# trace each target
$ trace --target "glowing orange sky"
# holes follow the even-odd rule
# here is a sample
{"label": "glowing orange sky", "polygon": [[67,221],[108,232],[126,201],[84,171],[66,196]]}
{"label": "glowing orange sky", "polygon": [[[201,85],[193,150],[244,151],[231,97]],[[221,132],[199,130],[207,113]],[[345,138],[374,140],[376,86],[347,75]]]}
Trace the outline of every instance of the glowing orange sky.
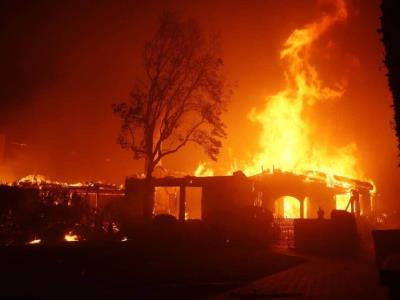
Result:
{"label": "glowing orange sky", "polygon": [[[96,7],[65,5],[31,12],[27,22],[18,22],[22,17],[14,7],[8,15],[2,17],[6,25],[4,30],[14,30],[16,38],[8,36],[10,51],[17,49],[19,54],[12,62],[37,81],[25,95],[19,96],[26,100],[20,105],[9,107],[7,114],[12,121],[1,124],[0,130],[13,138],[28,143],[29,149],[24,162],[13,166],[14,175],[18,176],[33,172],[48,174],[53,179],[74,180],[100,179],[122,183],[125,176],[140,170],[142,163],[132,161],[130,154],[121,150],[115,143],[119,121],[111,114],[111,103],[127,98],[135,74],[139,72],[140,55],[144,39],[149,37],[155,29],[158,15],[165,9],[176,9],[199,20],[206,30],[219,32],[223,40],[224,56],[227,77],[238,83],[229,110],[225,117],[228,128],[228,135],[218,165],[210,165],[217,170],[225,170],[231,163],[233,158],[247,160],[258,151],[259,124],[248,121],[248,114],[252,107],[262,109],[266,97],[279,91],[285,83],[279,53],[290,32],[318,17],[323,1],[189,1],[150,1],[146,4],[120,2]],[[350,14],[347,22],[334,28],[316,43],[312,56],[325,83],[346,82],[346,91],[340,99],[319,103],[309,112],[322,135],[317,137],[335,145],[357,144],[360,163],[366,175],[375,181],[383,196],[392,203],[400,189],[397,185],[400,175],[397,165],[395,136],[389,124],[392,119],[391,99],[384,74],[383,51],[377,31],[379,27],[379,0],[363,1],[350,1]],[[191,173],[198,163],[207,159],[199,149],[191,147],[164,161],[164,166]],[[44,66],[46,71],[34,72]],[[13,93],[7,96],[13,98]]]}

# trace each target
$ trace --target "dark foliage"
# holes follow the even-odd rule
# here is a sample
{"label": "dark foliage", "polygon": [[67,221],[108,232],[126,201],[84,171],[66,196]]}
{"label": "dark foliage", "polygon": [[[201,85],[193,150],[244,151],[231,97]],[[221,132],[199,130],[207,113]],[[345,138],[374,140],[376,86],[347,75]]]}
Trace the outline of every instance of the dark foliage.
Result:
{"label": "dark foliage", "polygon": [[381,6],[382,13],[381,22],[382,29],[378,30],[382,33],[382,41],[385,48],[385,57],[384,61],[388,70],[388,74],[387,75],[390,89],[393,96],[393,102],[395,122],[393,126],[396,131],[398,142],[398,147],[400,151],[400,32],[399,34],[400,26],[400,4],[398,0],[383,0]]}

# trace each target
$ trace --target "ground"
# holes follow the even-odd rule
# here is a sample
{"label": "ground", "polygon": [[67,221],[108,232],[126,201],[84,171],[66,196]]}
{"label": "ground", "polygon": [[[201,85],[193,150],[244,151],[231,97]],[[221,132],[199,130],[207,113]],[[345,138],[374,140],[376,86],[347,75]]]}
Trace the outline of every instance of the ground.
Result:
{"label": "ground", "polygon": [[370,300],[388,299],[388,290],[380,285],[377,269],[372,257],[364,255],[356,258],[335,258],[308,256],[303,256],[306,260],[304,263],[284,271],[265,277],[245,286],[222,294],[211,299],[291,299],[340,300],[355,299]]}
{"label": "ground", "polygon": [[372,255],[364,253],[354,258],[335,258],[301,255],[285,247],[239,247],[228,243],[211,245],[164,243],[139,243],[133,242],[103,245],[71,244],[62,246],[16,247],[4,247],[0,249],[2,264],[0,283],[1,298],[16,297],[30,299],[76,299],[80,298],[113,299],[326,299],[387,299],[387,290],[379,285],[378,273]]}
{"label": "ground", "polygon": [[73,299],[77,298],[116,299],[203,299],[244,285],[271,274],[290,268],[303,262],[303,258],[276,252],[266,247],[244,247],[226,242],[209,244],[195,243],[181,243],[156,240],[158,241],[133,241],[103,244],[67,243],[55,245],[31,245],[0,248],[0,255],[2,263],[0,275],[0,298],[12,297],[46,299]]}

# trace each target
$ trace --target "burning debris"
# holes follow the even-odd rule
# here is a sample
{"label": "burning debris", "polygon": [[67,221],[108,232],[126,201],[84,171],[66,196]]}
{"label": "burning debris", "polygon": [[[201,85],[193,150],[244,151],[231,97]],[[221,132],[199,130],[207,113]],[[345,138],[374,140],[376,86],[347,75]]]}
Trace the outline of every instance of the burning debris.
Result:
{"label": "burning debris", "polygon": [[[237,172],[232,176],[204,176],[209,172],[204,164],[195,171],[199,176],[174,177],[170,176],[154,178],[153,183],[155,190],[155,215],[170,215],[183,221],[199,220],[213,224],[225,214],[225,222],[237,208],[240,216],[246,211],[262,212],[267,211],[275,214],[275,218],[308,218],[317,217],[317,211],[322,209],[327,212],[336,209],[339,205],[356,215],[369,215],[374,209],[374,197],[375,187],[368,182],[314,171],[301,174],[280,171],[276,169],[247,177],[241,172]],[[52,181],[45,176],[37,175],[29,175],[11,184],[0,186],[0,196],[2,200],[1,219],[1,244],[16,244],[20,243],[32,245],[45,243],[86,241],[108,236],[119,241],[128,241],[124,225],[137,221],[142,212],[141,197],[145,178],[129,178],[126,183],[126,191],[119,186],[100,183],[82,183],[70,184]],[[289,194],[292,202],[287,201]]]}
{"label": "burning debris", "polygon": [[28,175],[22,178],[15,183],[16,185],[20,185],[22,186],[26,185],[30,186],[35,185],[39,186],[44,185],[62,185],[62,183],[57,182],[53,182],[48,178],[43,175],[37,174],[31,174],[33,175]]}
{"label": "burning debris", "polygon": [[80,240],[78,236],[78,235],[75,234],[71,231],[69,231],[66,235],[65,233],[64,239],[65,241],[70,242],[76,242]]}
{"label": "burning debris", "polygon": [[27,243],[31,245],[40,244],[41,243],[41,239],[36,238],[34,239],[29,242]]}
{"label": "burning debris", "polygon": [[[115,236],[115,238],[120,239],[117,228],[116,221],[107,219],[108,212],[115,203],[120,203],[124,196],[124,191],[121,186],[92,182],[71,184],[53,181],[42,175],[29,175],[17,181],[4,185],[0,185],[0,197],[1,201],[0,214],[0,243],[5,245],[24,243],[32,244],[60,242],[64,241],[69,242],[85,240],[97,231],[98,238],[107,233]],[[109,230],[110,223],[114,226],[113,230]]]}

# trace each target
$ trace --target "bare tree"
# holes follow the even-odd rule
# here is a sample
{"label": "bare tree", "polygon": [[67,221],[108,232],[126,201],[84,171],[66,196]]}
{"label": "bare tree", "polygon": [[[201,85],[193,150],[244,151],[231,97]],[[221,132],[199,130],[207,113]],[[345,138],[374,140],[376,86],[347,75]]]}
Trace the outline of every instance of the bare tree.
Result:
{"label": "bare tree", "polygon": [[[200,29],[197,23],[192,20],[185,20],[176,13],[165,13],[161,16],[159,27],[154,37],[145,44],[143,57],[145,76],[137,79],[130,95],[130,100],[112,105],[114,113],[122,119],[122,124],[118,141],[122,148],[132,151],[135,159],[145,158],[145,174],[150,188],[153,170],[161,160],[165,156],[176,152],[190,142],[200,145],[212,160],[216,160],[222,145],[221,141],[226,135],[225,126],[221,119],[221,114],[225,111],[229,96],[221,71],[223,62],[219,54],[219,43],[217,38],[206,36]],[[151,217],[153,206],[153,193],[150,189],[145,206],[145,216]]]}

